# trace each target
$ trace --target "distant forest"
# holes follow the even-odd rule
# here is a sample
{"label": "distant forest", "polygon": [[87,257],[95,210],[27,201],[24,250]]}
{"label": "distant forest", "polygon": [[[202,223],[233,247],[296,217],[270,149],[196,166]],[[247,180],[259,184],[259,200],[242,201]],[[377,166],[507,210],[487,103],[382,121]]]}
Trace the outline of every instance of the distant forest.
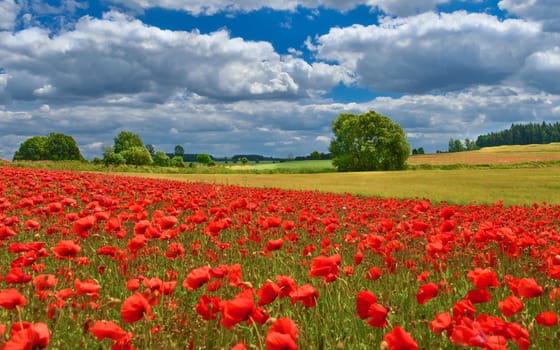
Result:
{"label": "distant forest", "polygon": [[560,123],[548,124],[544,122],[541,124],[532,123],[526,124],[512,124],[509,129],[498,132],[493,132],[486,135],[477,136],[476,145],[479,147],[485,147],[507,145],[547,144],[553,142],[560,142]]}

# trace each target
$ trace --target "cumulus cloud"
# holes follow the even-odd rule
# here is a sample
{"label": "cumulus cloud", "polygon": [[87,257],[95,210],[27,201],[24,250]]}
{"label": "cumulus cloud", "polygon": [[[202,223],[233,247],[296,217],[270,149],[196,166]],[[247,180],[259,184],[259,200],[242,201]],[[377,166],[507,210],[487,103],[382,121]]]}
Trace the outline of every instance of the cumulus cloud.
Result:
{"label": "cumulus cloud", "polygon": [[429,12],[415,16],[402,18],[384,18],[379,25],[364,26],[359,25],[343,28],[333,28],[326,34],[319,37],[315,46],[316,53],[319,58],[336,62],[355,74],[358,85],[376,91],[390,91],[404,93],[424,93],[434,91],[458,90],[473,86],[498,84],[515,75],[523,66],[530,55],[553,42],[553,34],[544,34],[537,23],[514,19],[502,21],[491,15],[460,12],[436,14]]}
{"label": "cumulus cloud", "polygon": [[20,10],[20,5],[13,0],[0,0],[0,30],[12,30],[15,26],[17,16]]}
{"label": "cumulus cloud", "polygon": [[267,98],[298,98],[329,90],[346,77],[340,67],[318,62],[310,63],[290,55],[280,56],[268,42],[247,41],[241,38],[232,38],[227,31],[223,30],[208,34],[164,30],[146,25],[138,20],[129,18],[120,13],[110,11],[101,20],[85,16],[77,22],[74,30],[53,36],[47,30],[34,27],[14,33],[0,32],[0,54],[3,58],[2,64],[11,77],[4,89],[15,99],[44,101],[49,99],[66,98],[86,99],[118,94],[137,94],[145,101],[163,102],[178,90],[192,92],[202,96],[218,99]]}
{"label": "cumulus cloud", "polygon": [[[209,153],[219,156],[231,156],[237,153],[255,153],[285,157],[289,155],[305,155],[314,150],[326,153],[332,132],[331,123],[340,113],[361,113],[372,109],[388,116],[403,126],[413,147],[423,147],[429,152],[446,149],[449,138],[475,138],[479,135],[508,128],[512,123],[543,122],[560,121],[560,96],[511,86],[480,86],[462,91],[439,94],[408,95],[397,98],[379,97],[371,101],[362,103],[336,103],[326,100],[319,100],[295,103],[291,101],[237,101],[217,103],[207,100],[190,97],[186,99],[178,97],[164,104],[133,107],[129,105],[115,105],[102,98],[96,105],[87,105],[61,107],[51,106],[47,109],[39,106],[34,110],[23,112],[0,111],[0,130],[13,142],[17,134],[19,142],[32,135],[44,135],[54,131],[74,136],[83,153],[89,159],[102,154],[102,145],[112,145],[114,137],[122,130],[129,130],[139,134],[145,142],[154,144],[157,149],[171,152],[176,144],[182,144],[188,153]],[[11,159],[18,143],[9,150],[5,147],[0,156]]]}
{"label": "cumulus cloud", "polygon": [[512,14],[529,20],[542,22],[544,30],[551,31],[560,32],[560,3],[556,0],[533,0],[529,1],[525,0],[501,0],[498,4],[499,8]]}
{"label": "cumulus cloud", "polygon": [[520,77],[527,85],[535,87],[542,90],[558,94],[560,94],[560,86],[558,83],[560,80],[560,47],[556,46],[555,48],[549,50],[534,52],[527,58],[524,66],[520,73]]}
{"label": "cumulus cloud", "polygon": [[345,11],[364,5],[374,9],[379,9],[387,14],[396,15],[409,15],[422,12],[433,9],[436,5],[449,2],[449,0],[417,0],[413,1],[407,0],[314,0],[267,0],[263,1],[249,0],[214,0],[210,2],[203,0],[182,1],[180,0],[170,0],[163,2],[156,0],[110,0],[114,3],[120,4],[137,11],[141,11],[151,8],[161,8],[184,11],[196,16],[203,15],[212,15],[221,12],[249,12],[267,8],[277,10],[294,11],[299,7],[312,9],[321,7]]}

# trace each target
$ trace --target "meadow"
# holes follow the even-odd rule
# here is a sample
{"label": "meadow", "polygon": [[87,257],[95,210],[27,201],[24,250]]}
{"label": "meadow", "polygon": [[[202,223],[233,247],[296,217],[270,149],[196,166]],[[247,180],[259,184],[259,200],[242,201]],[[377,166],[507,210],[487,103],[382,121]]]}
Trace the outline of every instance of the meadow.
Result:
{"label": "meadow", "polygon": [[477,151],[420,155],[411,156],[408,161],[409,170],[394,172],[333,173],[332,162],[327,160],[255,164],[231,167],[235,172],[218,171],[213,173],[153,173],[141,172],[133,175],[183,181],[205,182],[263,188],[278,188],[340,193],[348,193],[361,196],[375,196],[387,198],[416,199],[428,198],[433,201],[444,201],[455,204],[488,203],[495,203],[500,201],[505,205],[544,203],[560,204],[560,143],[542,145],[506,146],[485,148]]}
{"label": "meadow", "polygon": [[[0,349],[173,349],[444,349],[463,348],[502,349],[560,349],[558,318],[560,298],[560,257],[558,167],[550,155],[545,159],[502,162],[500,166],[435,164],[401,172],[358,173],[270,174],[243,172],[220,174],[118,173],[48,169],[44,167],[67,167],[72,164],[5,164],[0,170]],[[503,155],[516,160],[524,152],[518,151]]]}

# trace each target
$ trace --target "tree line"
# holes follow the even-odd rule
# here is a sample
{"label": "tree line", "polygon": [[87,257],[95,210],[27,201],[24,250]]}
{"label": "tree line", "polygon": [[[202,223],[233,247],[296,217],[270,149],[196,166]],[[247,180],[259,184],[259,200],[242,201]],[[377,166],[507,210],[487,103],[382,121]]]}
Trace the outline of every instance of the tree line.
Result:
{"label": "tree line", "polygon": [[494,132],[484,135],[478,136],[476,143],[478,147],[485,147],[507,145],[547,144],[554,142],[560,142],[560,123],[557,122],[553,124],[543,122],[540,124],[536,123],[522,124],[512,124],[509,129],[498,132]]}
{"label": "tree line", "polygon": [[[314,150],[308,157],[313,160],[332,159],[335,167],[340,171],[395,170],[404,169],[406,160],[410,152],[410,146],[406,140],[404,131],[401,126],[393,122],[389,117],[381,115],[374,111],[370,111],[359,115],[344,113],[334,120],[332,124],[335,137],[331,142],[329,149],[330,153],[322,153]],[[148,165],[185,167],[185,149],[180,145],[176,146],[172,155],[156,150],[154,146],[150,144],[144,145],[140,136],[129,131],[122,131],[114,139],[114,145],[105,147],[102,158],[94,158],[93,163],[109,165]],[[14,160],[84,160],[73,138],[62,134],[53,134],[46,136],[34,136],[22,143],[19,150],[14,154]],[[215,165],[215,160],[208,154],[197,154],[196,159],[197,163],[205,164],[210,166]],[[231,159],[234,163],[239,162],[246,165],[251,155],[236,155]]]}
{"label": "tree line", "polygon": [[[332,123],[334,137],[331,141],[329,148],[330,153],[321,153],[314,150],[306,159],[332,159],[335,167],[340,171],[398,170],[406,168],[406,161],[411,151],[402,127],[389,118],[374,111],[358,115],[347,113],[340,114]],[[129,131],[122,131],[114,139],[114,145],[106,147],[103,152],[103,158],[96,157],[93,162],[107,165],[146,165],[184,167],[186,157],[195,162],[211,166],[215,164],[215,160],[208,154],[186,155],[184,148],[178,144],[172,154],[156,150],[152,144],[144,145],[140,136]],[[472,150],[490,146],[560,142],[560,123],[550,124],[544,122],[540,124],[512,124],[510,129],[479,136],[476,141],[468,139],[462,140],[449,139],[448,152],[458,152]],[[14,155],[14,160],[84,160],[73,137],[58,133],[52,133],[47,136],[35,136],[24,141]],[[239,161],[245,165],[250,160],[248,155],[236,155],[229,159],[235,163]],[[423,154],[425,150],[421,147],[412,150],[412,154]],[[256,162],[266,158],[258,155]],[[250,155],[252,160],[254,155]]]}
{"label": "tree line", "polygon": [[481,135],[477,137],[476,141],[467,139],[464,142],[459,139],[449,139],[448,152],[458,152],[476,150],[485,147],[508,145],[546,144],[554,142],[560,142],[560,123],[556,122],[554,124],[543,122],[542,123],[514,124],[508,129],[497,132],[492,132],[485,135]]}

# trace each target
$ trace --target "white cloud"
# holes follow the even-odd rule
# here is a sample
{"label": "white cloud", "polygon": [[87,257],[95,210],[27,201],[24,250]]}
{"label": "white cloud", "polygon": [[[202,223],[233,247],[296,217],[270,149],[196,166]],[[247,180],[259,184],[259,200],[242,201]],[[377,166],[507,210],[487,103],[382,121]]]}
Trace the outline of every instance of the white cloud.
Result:
{"label": "white cloud", "polygon": [[520,73],[520,77],[527,85],[536,87],[540,89],[558,94],[560,94],[560,47],[556,46],[555,48],[549,50],[536,52],[532,54],[527,58],[524,66]]}
{"label": "white cloud", "polygon": [[523,66],[527,57],[551,43],[556,37],[552,34],[541,33],[539,24],[514,19],[501,21],[495,17],[485,14],[467,13],[462,11],[446,14],[425,13],[416,16],[403,18],[384,18],[379,25],[364,26],[359,25],[343,28],[333,28],[326,34],[319,37],[315,48],[318,58],[337,62],[355,75],[358,84],[376,91],[392,91],[406,93],[423,93],[433,91],[457,90],[481,84],[498,84],[515,75]]}
{"label": "white cloud", "polygon": [[323,135],[320,135],[315,137],[315,141],[322,142],[320,143],[330,144],[331,138],[331,137]]}
{"label": "white cloud", "polygon": [[212,0],[214,1],[198,0],[185,1],[177,0],[168,0],[164,2],[156,0],[112,0],[113,3],[120,4],[137,11],[141,11],[151,8],[161,8],[184,11],[194,15],[212,15],[221,12],[250,12],[266,8],[270,8],[275,10],[294,11],[299,7],[313,9],[321,7],[345,11],[364,5],[374,9],[379,9],[388,14],[395,15],[410,15],[433,9],[436,5],[449,2],[449,0],[353,0],[346,1],[342,0],[267,0],[263,1],[249,0]]}
{"label": "white cloud", "polygon": [[545,30],[560,32],[560,3],[556,0],[501,0],[498,4],[499,8],[512,14],[529,20],[538,21],[542,23]]}
{"label": "white cloud", "polygon": [[15,26],[17,16],[20,10],[20,5],[13,0],[0,0],[0,30],[13,30]]}
{"label": "white cloud", "polygon": [[346,77],[340,67],[319,63],[309,64],[299,57],[278,55],[269,42],[247,41],[241,38],[232,38],[227,31],[223,30],[209,34],[164,30],[146,25],[138,20],[128,18],[121,13],[110,12],[101,19],[85,17],[78,21],[74,29],[52,37],[46,30],[31,28],[14,33],[0,32],[0,56],[4,57],[2,63],[12,77],[5,88],[16,99],[52,98],[74,98],[83,99],[114,95],[119,98],[135,93],[141,101],[163,102],[179,90],[192,92],[202,96],[220,99],[266,98],[298,98],[329,90]]}
{"label": "white cloud", "polygon": [[[511,123],[550,122],[560,121],[560,95],[532,91],[516,87],[482,86],[445,94],[407,95],[399,98],[379,97],[369,102],[342,104],[320,99],[306,102],[280,101],[239,101],[215,103],[211,100],[183,99],[178,98],[165,104],[143,105],[112,105],[101,99],[89,106],[82,105],[62,107],[51,106],[47,113],[38,106],[36,110],[18,113],[0,110],[0,130],[4,130],[4,135],[17,135],[21,139],[35,135],[44,135],[54,131],[72,135],[88,159],[101,155],[101,148],[87,146],[97,144],[112,145],[114,136],[124,129],[140,134],[145,143],[155,144],[156,149],[171,152],[176,144],[183,145],[187,153],[210,153],[214,155],[232,156],[237,153],[256,153],[279,156],[308,154],[314,150],[327,153],[332,132],[331,123],[341,112],[362,113],[372,109],[388,116],[403,126],[413,147],[423,147],[429,152],[446,149],[449,138],[475,138],[479,135],[509,128]],[[4,151],[0,157],[11,159],[13,151]]]}

